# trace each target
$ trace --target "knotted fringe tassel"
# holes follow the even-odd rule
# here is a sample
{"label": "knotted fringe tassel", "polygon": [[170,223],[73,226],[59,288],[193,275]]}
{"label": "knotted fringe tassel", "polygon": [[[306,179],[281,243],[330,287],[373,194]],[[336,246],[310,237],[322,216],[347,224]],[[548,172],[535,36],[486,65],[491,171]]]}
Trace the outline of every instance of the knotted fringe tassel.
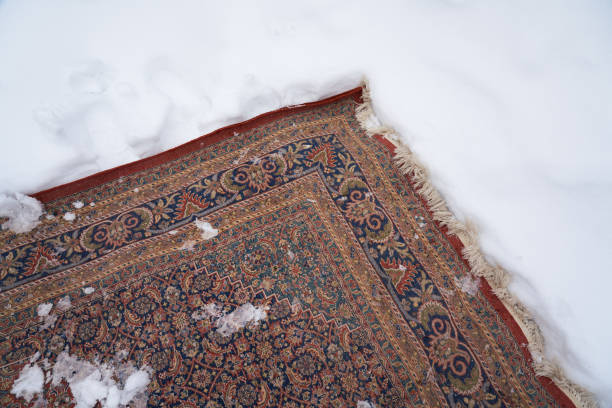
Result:
{"label": "knotted fringe tassel", "polygon": [[365,79],[362,84],[363,90],[362,97],[363,103],[356,108],[356,116],[361,126],[369,136],[383,135],[396,146],[394,161],[399,170],[404,174],[409,176],[417,191],[427,203],[436,221],[448,228],[449,233],[457,235],[464,245],[463,256],[468,262],[473,275],[486,279],[495,294],[510,312],[520,326],[528,341],[528,348],[532,357],[532,365],[536,375],[550,378],[578,407],[597,408],[598,404],[593,394],[581,386],[568,379],[559,364],[545,359],[544,348],[545,342],[541,332],[530,312],[508,289],[511,278],[510,274],[499,265],[489,263],[481,251],[476,227],[470,222],[464,223],[455,218],[447,206],[443,198],[431,182],[428,171],[407,146],[402,143],[394,129],[381,123],[374,113],[368,84]]}

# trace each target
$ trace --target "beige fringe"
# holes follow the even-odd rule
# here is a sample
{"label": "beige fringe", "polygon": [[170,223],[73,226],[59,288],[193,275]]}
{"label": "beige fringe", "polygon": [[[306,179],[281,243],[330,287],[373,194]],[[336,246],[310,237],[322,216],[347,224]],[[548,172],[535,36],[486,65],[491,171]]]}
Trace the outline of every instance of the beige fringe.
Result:
{"label": "beige fringe", "polygon": [[577,407],[596,408],[598,404],[593,394],[581,386],[574,383],[566,377],[558,363],[546,359],[544,352],[545,341],[540,330],[530,312],[508,289],[511,278],[510,274],[499,265],[489,263],[480,249],[477,230],[471,222],[464,223],[455,218],[442,197],[430,180],[428,171],[406,145],[402,144],[394,129],[384,125],[377,119],[373,109],[368,83],[365,79],[362,84],[363,90],[363,103],[356,108],[356,116],[363,129],[371,136],[376,134],[383,135],[396,146],[394,161],[403,174],[409,175],[419,194],[425,199],[436,221],[448,228],[449,232],[459,237],[464,246],[463,255],[470,265],[472,274],[486,279],[494,292],[513,316],[520,326],[528,341],[528,348],[533,358],[533,368],[536,375],[550,378],[574,403]]}

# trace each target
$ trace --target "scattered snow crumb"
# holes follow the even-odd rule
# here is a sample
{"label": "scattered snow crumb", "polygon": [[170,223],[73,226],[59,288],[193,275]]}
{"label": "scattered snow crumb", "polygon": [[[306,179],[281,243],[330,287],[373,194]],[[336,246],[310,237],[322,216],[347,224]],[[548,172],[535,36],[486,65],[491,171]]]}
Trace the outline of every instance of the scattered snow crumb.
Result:
{"label": "scattered snow crumb", "polygon": [[48,220],[51,220],[55,218],[55,215],[51,214],[46,214],[45,218]]}
{"label": "scattered snow crumb", "polygon": [[92,287],[86,287],[82,289],[84,293],[88,295],[93,293],[96,290]]}
{"label": "scattered snow crumb", "polygon": [[76,201],[72,203],[73,207],[77,208],[78,209],[82,208],[84,205],[85,204],[81,201]]}
{"label": "scattered snow crumb", "polygon": [[168,233],[171,235],[175,235],[179,232],[177,230],[173,230]]}
{"label": "scattered snow crumb", "polygon": [[309,198],[309,199],[306,200],[312,203],[316,203],[316,200],[312,199]]}
{"label": "scattered snow crumb", "polygon": [[40,320],[44,323],[39,327],[39,331],[48,329],[54,326],[57,320],[57,315],[55,314],[50,314],[40,318]]}
{"label": "scattered snow crumb", "polygon": [[70,212],[66,212],[63,216],[64,219],[68,221],[73,221],[76,217],[74,213]]}
{"label": "scattered snow crumb", "polygon": [[376,405],[373,403],[366,401],[358,401],[357,406],[357,408],[376,408]]}
{"label": "scattered snow crumb", "polygon": [[242,305],[229,314],[220,317],[216,322],[217,332],[223,336],[228,336],[247,326],[247,325],[256,326],[260,320],[266,319],[267,315],[266,311],[268,307],[255,307],[250,302]]}
{"label": "scattered snow crumb", "polygon": [[40,223],[39,219],[43,212],[43,207],[41,203],[34,198],[18,193],[0,194],[0,218],[9,218],[1,225],[3,229],[9,229],[16,233],[24,233],[30,231]]}
{"label": "scattered snow crumb", "polygon": [[11,393],[15,395],[17,398],[22,397],[28,402],[36,395],[42,393],[44,381],[44,374],[41,368],[36,364],[29,365],[28,363],[22,370],[19,377],[15,381],[11,390]]}
{"label": "scattered snow crumb", "polygon": [[90,202],[89,205],[90,206],[92,207],[95,206],[95,202]]}
{"label": "scattered snow crumb", "polygon": [[43,317],[48,315],[51,310],[53,306],[51,303],[42,303],[37,306],[37,312],[38,316]]}
{"label": "scattered snow crumb", "polygon": [[195,221],[196,227],[203,231],[201,235],[204,240],[208,240],[218,235],[218,230],[214,228],[213,228],[211,224],[205,221],[199,220],[201,219],[196,219]]}
{"label": "scattered snow crumb", "polygon": [[134,188],[134,190],[133,191],[137,193],[138,191],[139,193],[139,188]]}
{"label": "scattered snow crumb", "polygon": [[193,319],[198,321],[206,318],[210,319],[211,318],[217,318],[222,317],[223,313],[220,307],[214,303],[209,303],[201,308],[201,310],[193,312],[191,316]]}
{"label": "scattered snow crumb", "polygon": [[196,241],[192,240],[188,240],[183,243],[183,245],[178,249],[183,250],[193,251],[196,243]]}
{"label": "scattered snow crumb", "polygon": [[465,275],[460,278],[455,278],[455,283],[458,288],[473,297],[477,292],[479,287],[479,279],[473,277],[469,275]]}
{"label": "scattered snow crumb", "polygon": [[71,300],[69,295],[67,295],[58,301],[58,302],[56,306],[58,310],[62,311],[66,311],[67,310],[71,307]]}
{"label": "scattered snow crumb", "polygon": [[205,319],[216,319],[214,323],[217,328],[217,332],[224,336],[229,336],[248,325],[252,326],[256,326],[260,320],[267,318],[267,314],[268,306],[260,307],[253,306],[251,303],[246,303],[238,307],[232,312],[228,314],[223,313],[222,309],[216,303],[209,303],[199,310],[192,313],[191,317],[197,321]]}

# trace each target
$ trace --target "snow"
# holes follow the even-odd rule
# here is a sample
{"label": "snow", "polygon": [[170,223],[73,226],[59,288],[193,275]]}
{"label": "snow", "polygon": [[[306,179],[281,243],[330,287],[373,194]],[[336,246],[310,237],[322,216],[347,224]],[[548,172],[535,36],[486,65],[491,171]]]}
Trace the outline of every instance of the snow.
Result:
{"label": "snow", "polygon": [[69,295],[66,295],[60,299],[57,303],[56,308],[61,311],[65,311],[69,309],[71,306],[71,299]]}
{"label": "snow", "polygon": [[[150,381],[149,369],[145,367],[137,370],[131,363],[120,363],[116,361],[111,364],[94,363],[80,359],[64,351],[58,355],[52,371],[52,385],[58,385],[63,378],[68,382],[77,408],[85,408],[94,407],[99,400],[104,408],[116,408],[137,400],[146,403],[146,389]],[[118,385],[114,378],[120,380]]]}
{"label": "snow", "polygon": [[470,295],[470,296],[474,296],[477,292],[479,288],[479,279],[469,275],[465,275],[459,278],[455,278],[455,283],[460,290]]}
{"label": "snow", "polygon": [[43,208],[42,204],[33,198],[17,192],[10,193],[6,194],[2,193],[2,184],[0,184],[0,219],[5,217],[9,219],[1,224],[2,229],[9,229],[16,233],[24,233],[30,231],[40,223],[39,218],[42,216]]}
{"label": "snow", "polygon": [[75,220],[76,216],[73,212],[66,212],[65,214],[64,212],[63,218],[67,221],[71,221]]}
{"label": "snow", "polygon": [[87,295],[92,294],[94,291],[95,293],[95,288],[91,287],[85,287],[83,288],[82,289],[83,293]]}
{"label": "snow", "polygon": [[43,317],[49,315],[49,313],[51,310],[53,306],[53,304],[51,303],[42,303],[44,304],[39,304],[37,307],[37,312],[38,316]]}
{"label": "snow", "polygon": [[218,230],[214,228],[213,228],[211,224],[205,221],[198,219],[195,220],[196,227],[202,231],[201,235],[202,239],[207,240],[211,239],[216,236],[218,235]]}
{"label": "snow", "polygon": [[52,313],[45,316],[42,316],[38,319],[43,323],[39,327],[39,331],[45,330],[50,328],[54,326],[58,318],[56,314]]}
{"label": "snow", "polygon": [[212,130],[285,105],[304,103],[354,87],[364,73],[370,80],[375,108],[382,122],[393,126],[430,169],[435,183],[459,216],[469,216],[479,224],[484,251],[516,276],[511,288],[534,312],[547,340],[547,357],[559,360],[570,377],[596,391],[602,402],[612,406],[612,366],[608,357],[612,334],[607,311],[612,308],[609,246],[612,241],[612,137],[612,51],[612,4],[600,0],[487,2],[479,0],[435,0],[360,2],[218,2],[214,4],[185,0],[180,6],[156,1],[55,2],[5,0],[0,6],[0,120],[3,156],[0,174],[0,193],[31,193],[171,148]]}
{"label": "snow", "polygon": [[41,368],[36,364],[27,364],[22,370],[19,377],[15,381],[11,390],[11,393],[15,395],[17,398],[22,397],[28,402],[30,402],[32,398],[43,391],[44,378],[44,374]]}
{"label": "snow", "polygon": [[119,402],[121,404],[126,405],[136,397],[136,395],[140,393],[145,390],[147,386],[150,381],[149,373],[143,370],[138,370],[130,375],[125,382],[125,385],[123,389],[120,393],[120,397]]}
{"label": "snow", "polygon": [[246,303],[239,306],[230,313],[225,313],[220,306],[215,303],[210,303],[193,312],[191,316],[194,320],[199,321],[205,319],[214,320],[214,325],[218,328],[215,330],[223,336],[229,336],[247,326],[254,327],[258,325],[260,321],[267,318],[268,306],[254,306],[250,303]]}
{"label": "snow", "polygon": [[39,320],[43,323],[39,326],[39,330],[43,330],[47,329],[51,327],[56,324],[57,318],[57,314],[50,314],[50,312],[53,307],[53,303],[42,303],[37,306],[37,315],[39,316]]}
{"label": "snow", "polygon": [[201,306],[201,310],[194,311],[191,316],[195,320],[197,321],[205,319],[213,319],[211,318],[217,319],[223,315],[222,309],[215,303],[209,303],[202,307]]}
{"label": "snow", "polygon": [[72,203],[73,207],[76,207],[74,208],[79,209],[83,207],[84,205],[85,204],[81,201],[76,201]]}
{"label": "snow", "polygon": [[247,326],[253,327],[258,325],[259,321],[267,318],[266,307],[254,307],[251,303],[247,303],[240,306],[230,313],[222,316],[216,321],[217,332],[224,336],[229,336]]}
{"label": "snow", "polygon": [[196,241],[192,240],[186,240],[181,247],[178,248],[181,250],[193,251],[196,244]]}

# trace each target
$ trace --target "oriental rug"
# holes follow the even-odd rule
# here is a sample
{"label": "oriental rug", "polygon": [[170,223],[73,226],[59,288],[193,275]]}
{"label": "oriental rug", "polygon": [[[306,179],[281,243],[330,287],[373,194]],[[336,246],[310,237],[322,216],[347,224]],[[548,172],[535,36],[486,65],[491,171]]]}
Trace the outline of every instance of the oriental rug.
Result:
{"label": "oriental rug", "polygon": [[[491,287],[498,288],[472,268],[462,252],[464,244],[450,223],[440,222],[415,168],[393,157],[403,150],[381,132],[369,131],[362,126],[369,111],[361,87],[322,101],[283,109],[217,131],[158,155],[36,194],[48,214],[29,234],[0,233],[0,407],[75,406],[75,389],[82,391],[84,378],[74,371],[58,375],[58,361],[80,361],[90,380],[117,386],[123,399],[114,401],[110,392],[99,394],[96,406],[270,407],[574,407],[574,403],[553,381],[535,373],[526,335]],[[27,368],[38,367],[46,379],[41,393],[15,395],[14,385]],[[146,387],[130,395],[128,376],[140,369],[147,373]]]}

